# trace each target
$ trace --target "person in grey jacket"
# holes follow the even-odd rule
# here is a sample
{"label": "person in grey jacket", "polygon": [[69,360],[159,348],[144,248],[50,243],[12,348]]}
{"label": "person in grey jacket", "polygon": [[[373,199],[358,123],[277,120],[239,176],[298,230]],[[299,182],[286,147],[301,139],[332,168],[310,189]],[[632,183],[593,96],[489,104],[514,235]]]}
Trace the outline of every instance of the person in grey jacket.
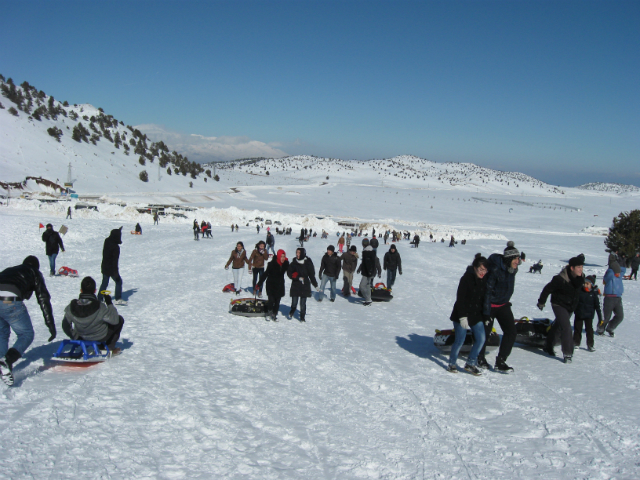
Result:
{"label": "person in grey jacket", "polygon": [[100,302],[96,296],[96,281],[91,277],[85,277],[81,283],[81,292],[78,299],[73,299],[65,309],[65,315],[62,322],[63,331],[72,339],[105,342],[113,354],[119,353],[120,349],[115,347],[116,343],[120,336],[124,321],[113,304],[110,295],[103,295],[104,303]]}

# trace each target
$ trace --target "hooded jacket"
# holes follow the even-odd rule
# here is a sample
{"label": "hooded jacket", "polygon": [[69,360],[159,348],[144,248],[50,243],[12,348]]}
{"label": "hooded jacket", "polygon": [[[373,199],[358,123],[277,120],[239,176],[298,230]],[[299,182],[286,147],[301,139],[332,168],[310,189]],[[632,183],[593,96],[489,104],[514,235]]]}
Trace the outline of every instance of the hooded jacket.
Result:
{"label": "hooded jacket", "polygon": [[41,272],[33,266],[28,264],[22,264],[17,266],[11,267],[6,269],[0,273],[0,291],[6,291],[11,292],[23,300],[30,299],[34,291],[35,292],[37,301],[42,311],[46,326],[54,325],[54,319],[50,300],[50,296]]}
{"label": "hooded jacket", "polygon": [[483,320],[483,306],[487,280],[486,274],[482,279],[477,276],[473,267],[469,266],[461,278],[458,286],[456,299],[450,319],[455,322],[459,322],[460,318],[466,317],[470,326],[475,325]]}
{"label": "hooded jacket", "polygon": [[101,271],[103,275],[115,276],[119,276],[119,266],[118,266],[120,251],[119,245],[122,244],[121,236],[122,234],[122,227],[120,228],[111,230],[110,235],[104,242],[103,251],[103,255],[101,267]]}
{"label": "hooded jacket", "polygon": [[616,275],[611,267],[607,269],[603,278],[604,286],[604,296],[611,296],[620,297],[624,293],[624,289],[623,278],[626,272],[626,268],[620,266],[620,273]]}
{"label": "hooded jacket", "polygon": [[364,277],[375,277],[376,273],[380,276],[382,271],[379,260],[376,253],[371,245],[365,247],[362,254],[362,262],[358,268],[357,273],[361,273]]}
{"label": "hooded jacket", "polygon": [[58,232],[57,232],[52,229],[47,229],[42,235],[42,240],[46,245],[46,255],[49,256],[54,254],[58,254],[60,249],[64,250],[64,246],[61,238]]}
{"label": "hooded jacket", "polygon": [[551,295],[551,304],[557,306],[563,307],[570,313],[574,312],[577,307],[581,291],[584,284],[584,275],[577,277],[572,277],[570,273],[570,266],[566,266],[558,275],[554,276],[550,282],[545,286],[539,298],[538,303],[545,304],[549,295]]}
{"label": "hooded jacket", "polygon": [[279,259],[284,250],[278,250],[277,254],[267,265],[263,278],[258,284],[258,288],[262,290],[262,286],[266,281],[266,291],[268,296],[281,298],[286,295],[285,284],[285,275],[287,273],[290,263],[286,258],[282,264],[279,263]]}
{"label": "hooded jacket", "polygon": [[388,252],[385,253],[383,261],[383,266],[384,270],[391,270],[393,271],[397,269],[401,275],[402,273],[402,269],[401,258],[399,252],[395,249],[390,248]]}
{"label": "hooded jacket", "polygon": [[330,257],[326,252],[321,261],[318,277],[322,278],[323,273],[329,277],[338,278],[340,273],[341,267],[341,258],[337,256],[334,252]]}
{"label": "hooded jacket", "polygon": [[514,291],[515,281],[515,276],[518,271],[517,267],[513,272],[509,272],[509,268],[504,262],[504,258],[502,254],[495,253],[488,258],[490,267],[486,276],[487,280],[486,293],[484,301],[483,314],[490,315],[491,311],[491,305],[503,305],[508,303]]}
{"label": "hooded jacket", "polygon": [[81,339],[93,341],[105,340],[108,333],[108,324],[117,325],[119,321],[119,315],[114,305],[107,305],[97,300],[95,294],[87,294],[81,293],[78,299],[73,299],[66,308],[63,323],[66,321],[72,324],[72,337],[75,339]]}
{"label": "hooded jacket", "polygon": [[296,258],[292,259],[289,265],[287,272],[288,277],[292,280],[290,291],[290,297],[311,297],[311,284],[317,288],[318,284],[315,275],[315,268],[310,258],[306,257],[306,252],[304,248],[301,249],[300,259]]}

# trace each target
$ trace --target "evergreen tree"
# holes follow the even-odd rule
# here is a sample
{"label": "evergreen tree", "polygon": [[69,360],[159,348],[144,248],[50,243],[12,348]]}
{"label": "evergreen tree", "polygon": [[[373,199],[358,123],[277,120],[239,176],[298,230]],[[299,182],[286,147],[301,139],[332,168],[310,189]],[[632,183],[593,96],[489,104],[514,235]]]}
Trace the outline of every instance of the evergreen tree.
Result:
{"label": "evergreen tree", "polygon": [[61,137],[63,133],[61,130],[54,126],[47,129],[48,134],[53,137],[59,142],[60,142],[60,137]]}
{"label": "evergreen tree", "polygon": [[10,107],[8,111],[10,113],[15,116],[18,116],[18,112],[17,111],[14,107]]}
{"label": "evergreen tree", "polygon": [[625,254],[628,257],[635,256],[635,253],[640,251],[640,210],[633,210],[630,212],[623,212],[614,218],[607,237],[604,242],[609,252],[616,252]]}
{"label": "evergreen tree", "polygon": [[144,166],[146,164],[146,160],[145,160],[144,156],[140,156],[139,159],[139,163]]}
{"label": "evergreen tree", "polygon": [[148,174],[146,171],[147,170],[144,170],[140,172],[139,176],[140,180],[144,182],[148,182],[149,179]]}
{"label": "evergreen tree", "polygon": [[172,175],[171,169],[169,166],[167,169],[167,173],[168,175]]}

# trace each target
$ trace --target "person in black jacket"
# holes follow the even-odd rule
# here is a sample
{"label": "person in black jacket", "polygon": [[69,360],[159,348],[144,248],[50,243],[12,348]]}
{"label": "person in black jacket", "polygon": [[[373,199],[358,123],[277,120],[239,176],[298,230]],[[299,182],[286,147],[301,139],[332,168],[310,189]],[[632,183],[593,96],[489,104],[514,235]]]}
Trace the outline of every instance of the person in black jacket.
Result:
{"label": "person in black jacket", "polygon": [[315,288],[319,288],[315,275],[315,268],[311,259],[306,256],[306,252],[304,248],[298,248],[296,251],[296,258],[291,261],[287,271],[288,276],[292,281],[290,291],[292,299],[291,309],[288,318],[291,319],[296,311],[298,300],[300,300],[300,313],[299,322],[305,322],[306,312],[306,299],[311,296],[311,283]]}
{"label": "person in black jacket", "polygon": [[[485,342],[492,330],[494,321],[497,320],[503,332],[499,351],[495,365],[495,369],[502,372],[513,371],[513,367],[507,366],[506,361],[512,350],[516,337],[515,319],[511,309],[510,299],[513,294],[515,285],[515,276],[518,271],[518,267],[521,262],[519,252],[515,247],[514,242],[509,241],[502,255],[493,253],[489,258],[489,271],[487,275],[487,290],[484,301],[483,312],[485,328]],[[486,344],[481,350],[478,360],[478,365],[482,368],[490,368],[485,358]]]}
{"label": "person in black jacket", "polygon": [[[27,256],[21,265],[8,268],[0,273],[0,376],[6,385],[13,385],[13,378],[12,369],[13,365],[24,353],[31,344],[34,338],[34,332],[30,316],[23,301],[29,299],[35,290],[37,301],[41,308],[45,323],[50,333],[49,343],[56,338],[56,329],[50,301],[50,295],[46,287],[44,278],[39,270],[39,260],[34,256]],[[13,346],[8,348],[10,329],[18,336]]]}
{"label": "person in black jacket", "polygon": [[544,351],[555,358],[554,346],[558,336],[561,336],[561,342],[564,359],[564,363],[571,363],[574,349],[572,330],[570,320],[571,315],[577,308],[581,291],[584,283],[583,267],[585,258],[583,253],[570,259],[568,265],[545,286],[538,300],[537,306],[540,310],[544,309],[547,298],[550,294],[552,307],[556,319],[548,333]]}
{"label": "person in black jacket", "polygon": [[[323,294],[327,282],[330,282],[330,301],[334,303],[336,296],[336,284],[341,268],[341,260],[335,253],[335,247],[332,245],[328,245],[326,254],[322,258],[318,275],[321,280],[319,291]],[[322,296],[318,299],[322,302]]]}
{"label": "person in black jacket", "polygon": [[485,342],[485,334],[483,320],[483,306],[486,289],[486,276],[489,265],[488,260],[479,253],[475,257],[472,265],[468,266],[465,273],[461,278],[458,287],[456,299],[450,318],[454,324],[455,340],[452,346],[447,371],[457,373],[457,358],[467,334],[467,329],[471,328],[474,338],[473,346],[464,369],[477,376],[482,374],[477,367],[477,359],[480,351]]}
{"label": "person in black jacket", "polygon": [[[116,286],[115,295],[115,301],[116,305],[127,305],[127,302],[122,299],[122,286],[123,282],[119,273],[119,261],[120,249],[119,245],[122,244],[121,235],[122,237],[122,227],[111,230],[110,235],[104,242],[101,269],[103,276],[102,283],[98,291],[101,292],[107,288],[110,278],[114,280]],[[102,294],[99,292],[98,300],[102,300]]]}
{"label": "person in black jacket", "polygon": [[637,281],[637,273],[640,266],[640,253],[636,253],[634,257],[632,259],[630,263],[631,270],[630,279],[633,279]]}
{"label": "person in black jacket", "polygon": [[265,272],[258,284],[259,290],[262,290],[263,283],[266,281],[266,290],[268,299],[267,306],[268,312],[271,312],[269,316],[272,321],[276,321],[281,299],[285,294],[285,274],[287,274],[289,263],[284,250],[280,249],[274,257],[268,264]]}
{"label": "person in black jacket", "polygon": [[579,347],[581,343],[583,324],[585,328],[587,340],[587,349],[591,352],[595,351],[594,344],[594,338],[593,321],[596,311],[598,315],[599,322],[603,321],[599,298],[599,291],[596,285],[596,276],[592,275],[585,278],[583,289],[580,293],[577,307],[575,311],[574,324],[574,333],[573,335],[574,347]]}
{"label": "person in black jacket", "polygon": [[56,272],[55,262],[60,249],[64,252],[65,251],[63,243],[59,233],[53,230],[53,226],[50,223],[46,225],[46,229],[42,236],[42,241],[46,243],[46,254],[49,258],[50,270],[50,276],[54,276]]}
{"label": "person in black jacket", "polygon": [[402,266],[400,254],[398,253],[395,245],[391,245],[388,252],[384,254],[383,263],[383,269],[387,271],[387,282],[386,287],[390,290],[392,290],[392,286],[394,285],[396,277],[396,271],[402,276]]}
{"label": "person in black jacket", "polygon": [[373,246],[371,246],[368,239],[364,238],[362,241],[363,250],[361,263],[357,270],[357,273],[361,273],[362,277],[359,286],[359,291],[361,292],[364,299],[363,306],[370,306],[372,302],[371,296],[374,277],[375,279],[376,272],[379,278],[381,275],[381,268],[380,263]]}

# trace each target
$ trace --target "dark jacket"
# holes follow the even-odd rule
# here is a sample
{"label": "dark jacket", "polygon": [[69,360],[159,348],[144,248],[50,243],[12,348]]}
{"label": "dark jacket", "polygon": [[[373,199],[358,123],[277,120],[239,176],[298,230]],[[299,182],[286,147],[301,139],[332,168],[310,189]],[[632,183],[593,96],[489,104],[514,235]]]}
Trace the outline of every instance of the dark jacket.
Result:
{"label": "dark jacket", "polygon": [[503,255],[495,253],[488,258],[490,267],[486,277],[487,284],[483,310],[483,315],[490,315],[491,311],[491,305],[503,305],[508,303],[514,291],[515,281],[515,276],[518,271],[517,267],[513,272],[509,272],[509,268],[504,262]]}
{"label": "dark jacket", "polygon": [[545,286],[539,298],[538,303],[545,304],[549,295],[551,295],[551,304],[557,306],[563,307],[570,313],[574,312],[578,304],[580,293],[583,287],[585,275],[578,277],[571,277],[570,272],[570,267],[566,266],[558,275],[554,276],[550,282]]}
{"label": "dark jacket", "polygon": [[101,271],[103,275],[115,276],[119,275],[119,266],[118,266],[120,251],[119,245],[122,244],[121,236],[122,232],[121,228],[119,229],[114,229],[110,232],[110,236],[104,241],[102,262],[101,267]]}
{"label": "dark jacket", "polygon": [[285,275],[287,272],[290,264],[288,260],[285,260],[282,265],[279,265],[275,256],[267,265],[266,269],[261,281],[258,284],[258,288],[261,289],[266,280],[266,291],[268,296],[278,297],[282,297],[286,295],[285,284]]}
{"label": "dark jacket", "polygon": [[46,326],[54,325],[54,319],[50,299],[50,295],[48,291],[43,277],[40,271],[31,265],[25,264],[16,266],[12,267],[6,269],[0,273],[0,290],[14,293],[18,297],[24,300],[30,299],[34,291],[39,305],[42,311]]}
{"label": "dark jacket", "polygon": [[379,260],[374,249],[370,246],[365,247],[362,253],[362,262],[358,268],[357,273],[361,273],[364,277],[374,277],[376,273],[380,276],[382,271]]}
{"label": "dark jacket", "polygon": [[633,269],[638,269],[640,265],[640,257],[636,256],[635,256],[631,259],[630,266]]}
{"label": "dark jacket", "polygon": [[483,321],[483,308],[484,298],[486,291],[486,276],[481,279],[477,276],[473,267],[469,266],[460,280],[458,287],[456,300],[450,318],[453,322],[459,322],[460,318],[467,317],[470,327],[482,321]]}
{"label": "dark jacket", "polygon": [[65,315],[63,320],[63,324],[66,322],[72,324],[71,338],[76,339],[81,338],[85,340],[96,341],[105,340],[108,334],[108,324],[115,325],[119,324],[119,316],[115,305],[107,305],[97,300],[95,294],[80,294],[79,298],[71,301],[69,305],[65,308]]}
{"label": "dark jacket", "polygon": [[344,272],[349,273],[355,273],[359,257],[358,252],[348,252],[343,253],[340,258],[342,262],[342,268]]}
{"label": "dark jacket", "polygon": [[388,269],[393,271],[397,269],[401,275],[402,273],[402,269],[401,258],[399,253],[396,248],[394,253],[390,250],[384,254],[383,265],[384,270]]}
{"label": "dark jacket", "polygon": [[274,237],[269,231],[266,238],[266,245],[271,246],[273,246],[275,241]]}
{"label": "dark jacket", "polygon": [[592,320],[597,311],[599,321],[602,320],[602,315],[600,303],[597,291],[595,289],[588,292],[583,289],[580,291],[578,304],[575,311],[576,318]]}
{"label": "dark jacket", "polygon": [[301,259],[294,258],[290,263],[287,272],[288,277],[292,280],[290,291],[290,297],[311,297],[311,283],[317,288],[318,284],[315,277],[315,268],[310,258],[306,257],[306,253],[304,249],[302,249]]}
{"label": "dark jacket", "polygon": [[334,278],[338,278],[340,273],[341,267],[341,258],[334,253],[330,256],[326,252],[321,261],[318,277],[322,278],[323,273],[330,277]]}
{"label": "dark jacket", "polygon": [[64,253],[64,246],[61,238],[58,232],[57,232],[52,229],[47,229],[42,235],[42,241],[46,243],[46,255],[49,256],[54,254],[58,254],[60,248]]}

